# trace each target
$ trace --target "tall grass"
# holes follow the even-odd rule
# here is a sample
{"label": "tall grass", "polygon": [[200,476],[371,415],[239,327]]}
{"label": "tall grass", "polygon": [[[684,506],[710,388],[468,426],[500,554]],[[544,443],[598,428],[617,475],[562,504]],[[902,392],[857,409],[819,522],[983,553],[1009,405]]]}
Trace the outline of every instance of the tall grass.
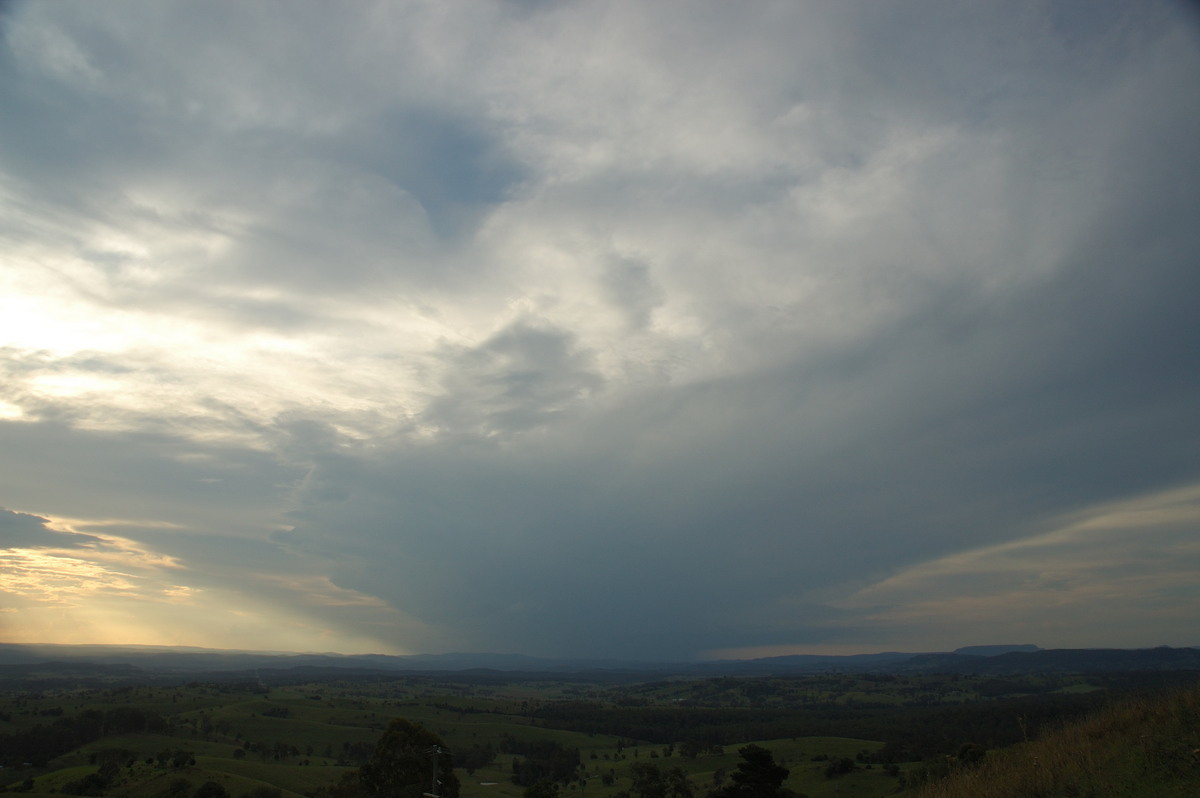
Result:
{"label": "tall grass", "polygon": [[930,783],[914,793],[917,798],[1109,798],[1193,798],[1200,795],[1200,686],[1189,689],[1114,703],[1081,720],[1052,731],[1039,740],[990,753],[976,765],[952,765],[950,775]]}

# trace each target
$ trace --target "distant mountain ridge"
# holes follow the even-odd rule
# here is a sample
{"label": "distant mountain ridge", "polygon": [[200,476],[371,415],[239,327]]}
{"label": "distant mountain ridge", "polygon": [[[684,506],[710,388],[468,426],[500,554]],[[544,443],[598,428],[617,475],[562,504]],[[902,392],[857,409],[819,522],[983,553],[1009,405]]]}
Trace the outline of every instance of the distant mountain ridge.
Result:
{"label": "distant mountain ridge", "polygon": [[1200,670],[1200,648],[1101,649],[1042,649],[1032,644],[967,646],[951,652],[914,653],[902,652],[850,655],[793,655],[744,660],[664,662],[588,659],[546,658],[509,654],[461,653],[398,656],[374,654],[358,655],[239,651],[179,647],[75,645],[24,645],[0,643],[0,681],[26,680],[54,672],[78,678],[87,665],[95,666],[97,678],[142,677],[160,680],[191,678],[242,678],[262,680],[266,672],[279,679],[285,675],[351,673],[379,675],[470,673],[475,678],[510,678],[541,675],[603,678],[607,680],[636,680],[678,675],[700,678],[722,676],[783,676],[830,672],[853,673],[967,673],[1005,675],[1046,672],[1097,672],[1121,670]]}
{"label": "distant mountain ridge", "polygon": [[1020,645],[982,645],[963,647],[953,650],[953,654],[973,656],[993,656],[1013,652],[1032,652],[1044,650],[1037,646],[1030,644],[1024,644]]}

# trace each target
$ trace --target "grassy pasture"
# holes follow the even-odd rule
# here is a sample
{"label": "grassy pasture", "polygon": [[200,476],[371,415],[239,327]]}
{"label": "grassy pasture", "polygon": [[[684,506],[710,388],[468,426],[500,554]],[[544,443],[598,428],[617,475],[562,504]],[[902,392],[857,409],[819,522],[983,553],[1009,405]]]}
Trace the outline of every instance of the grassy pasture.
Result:
{"label": "grassy pasture", "polygon": [[[250,760],[214,759],[203,757],[198,759],[197,766],[225,774],[249,782],[253,782],[253,786],[264,784],[278,787],[287,792],[302,794],[309,792],[316,786],[336,783],[349,768],[332,766],[312,766],[268,764]],[[237,795],[248,790],[231,790],[231,795]]]}
{"label": "grassy pasture", "polygon": [[[167,722],[161,733],[111,734],[52,760],[45,768],[9,767],[0,772],[0,784],[16,785],[29,776],[36,780],[28,796],[60,795],[64,786],[97,771],[89,757],[106,749],[126,749],[137,754],[137,763],[123,770],[105,794],[133,798],[165,798],[176,781],[185,778],[193,790],[208,780],[222,784],[236,798],[264,785],[283,789],[285,798],[300,798],[336,782],[364,752],[369,752],[392,718],[403,717],[435,731],[456,754],[481,745],[499,749],[504,738],[553,742],[578,752],[587,783],[563,786],[561,798],[616,798],[631,788],[630,765],[648,761],[663,770],[682,768],[699,798],[734,771],[740,759],[736,749],[751,741],[767,749],[792,773],[785,787],[813,798],[829,796],[881,796],[895,793],[900,783],[881,766],[860,765],[854,772],[831,779],[824,775],[829,762],[880,748],[883,742],[845,737],[800,736],[726,743],[722,753],[706,752],[688,760],[662,743],[637,743],[580,723],[574,730],[549,726],[563,719],[548,710],[584,700],[608,712],[665,711],[681,719],[676,734],[690,735],[699,712],[709,719],[714,708],[740,718],[723,727],[734,740],[750,730],[753,720],[780,709],[836,719],[870,706],[898,717],[909,710],[937,705],[955,708],[986,695],[1086,695],[1100,688],[1086,680],[901,677],[888,678],[828,675],[804,679],[719,679],[623,685],[590,685],[531,682],[480,686],[418,677],[381,682],[327,682],[270,688],[249,684],[0,693],[0,734],[11,734],[92,711],[132,708],[159,715]],[[489,765],[470,774],[458,769],[463,798],[521,798],[524,789],[511,783],[513,754],[501,754]],[[194,753],[196,764],[176,769],[157,762],[157,753],[182,749]],[[1015,713],[1000,718],[1016,728]],[[790,733],[786,726],[766,733]],[[842,733],[863,733],[847,726]],[[809,725],[795,731],[812,734]]]}

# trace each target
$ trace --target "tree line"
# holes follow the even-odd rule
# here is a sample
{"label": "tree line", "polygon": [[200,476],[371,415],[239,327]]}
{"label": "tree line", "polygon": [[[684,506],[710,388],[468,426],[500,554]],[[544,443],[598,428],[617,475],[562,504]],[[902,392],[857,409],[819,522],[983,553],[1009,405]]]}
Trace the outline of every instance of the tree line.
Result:
{"label": "tree line", "polygon": [[1081,716],[1100,706],[1109,697],[1102,690],[1089,693],[1029,696],[994,699],[953,706],[861,707],[794,709],[726,707],[605,706],[591,702],[561,702],[540,709],[540,724],[561,730],[610,735],[658,744],[676,744],[680,750],[734,744],[740,741],[820,736],[835,736],[885,741],[884,749],[871,760],[880,763],[911,761],[954,754],[965,741],[977,742],[991,748],[1011,745],[1065,719]]}
{"label": "tree line", "polygon": [[37,725],[29,729],[0,736],[0,762],[15,763],[27,762],[42,767],[50,760],[106,736],[135,732],[162,732],[168,728],[167,721],[158,714],[131,707],[117,707],[104,712],[97,710],[87,710],[74,717],[58,717],[48,725]]}

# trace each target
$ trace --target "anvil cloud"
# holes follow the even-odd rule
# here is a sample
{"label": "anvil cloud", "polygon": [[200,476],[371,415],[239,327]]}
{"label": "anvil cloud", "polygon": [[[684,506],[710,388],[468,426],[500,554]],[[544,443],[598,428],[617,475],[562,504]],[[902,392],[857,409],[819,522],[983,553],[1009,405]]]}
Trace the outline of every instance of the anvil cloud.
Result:
{"label": "anvil cloud", "polygon": [[412,653],[463,650],[662,659],[815,651],[925,650],[999,641],[1068,646],[1195,645],[1200,612],[1200,224],[1200,29],[1188,6],[1174,3],[563,2],[20,3],[0,11],[0,638],[12,642],[160,643],[236,648]]}

